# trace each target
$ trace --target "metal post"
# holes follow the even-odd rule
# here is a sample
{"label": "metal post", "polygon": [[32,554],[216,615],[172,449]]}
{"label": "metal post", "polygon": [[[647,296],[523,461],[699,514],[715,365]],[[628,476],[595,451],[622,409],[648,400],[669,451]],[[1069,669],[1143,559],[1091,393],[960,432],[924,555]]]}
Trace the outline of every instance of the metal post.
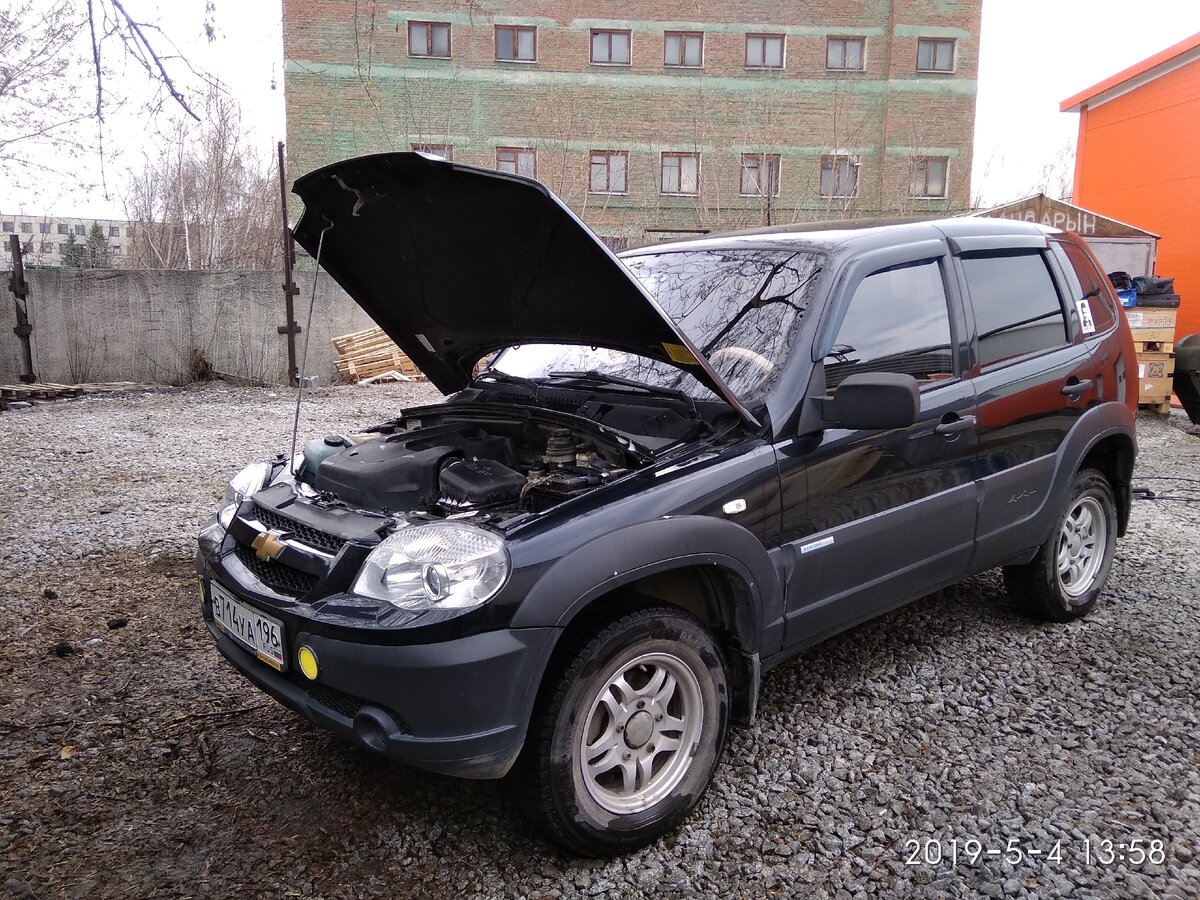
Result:
{"label": "metal post", "polygon": [[23,383],[32,384],[38,381],[33,369],[30,335],[32,331],[27,314],[27,299],[29,295],[29,288],[24,278],[23,261],[19,236],[13,233],[10,237],[10,248],[13,261],[13,270],[9,286],[14,298],[17,325],[13,330],[21,342],[24,361],[24,371],[19,377]]}
{"label": "metal post", "polygon": [[296,357],[295,337],[303,329],[295,322],[293,299],[300,292],[294,281],[294,263],[295,259],[294,240],[289,225],[287,194],[287,182],[285,172],[284,144],[281,140],[277,145],[282,222],[283,278],[283,287],[285,303],[286,324],[277,327],[277,333],[287,335],[288,367],[289,384],[294,385],[298,383],[299,375]]}

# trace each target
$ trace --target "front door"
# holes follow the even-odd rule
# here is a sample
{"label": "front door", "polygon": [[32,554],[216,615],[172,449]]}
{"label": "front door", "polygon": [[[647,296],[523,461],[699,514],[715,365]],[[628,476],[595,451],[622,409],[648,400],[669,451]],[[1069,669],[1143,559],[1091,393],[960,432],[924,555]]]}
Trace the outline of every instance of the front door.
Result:
{"label": "front door", "polygon": [[942,254],[863,271],[863,276],[849,288],[827,332],[836,335],[832,340],[818,338],[828,394],[852,373],[879,371],[912,374],[922,389],[918,422],[907,428],[868,432],[835,428],[781,442],[776,448],[784,497],[807,494],[807,502],[784,504],[781,515],[782,547],[789,571],[786,643],[795,646],[809,643],[962,576],[971,553],[976,515],[973,476],[977,445],[977,410],[973,385],[963,377],[962,327],[948,255]]}

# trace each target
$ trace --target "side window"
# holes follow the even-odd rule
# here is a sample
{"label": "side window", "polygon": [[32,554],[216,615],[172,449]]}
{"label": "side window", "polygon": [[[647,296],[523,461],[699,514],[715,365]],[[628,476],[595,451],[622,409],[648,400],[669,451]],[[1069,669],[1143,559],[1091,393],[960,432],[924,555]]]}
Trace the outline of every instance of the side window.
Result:
{"label": "side window", "polygon": [[1051,247],[1058,259],[1066,277],[1069,295],[1067,299],[1076,304],[1085,303],[1090,313],[1091,329],[1081,313],[1080,318],[1085,334],[1106,332],[1115,322],[1115,310],[1112,306],[1107,289],[1109,283],[1107,277],[1099,272],[1090,258],[1077,246],[1068,242],[1051,241]]}
{"label": "side window", "polygon": [[847,309],[830,352],[825,358],[826,388],[833,391],[849,375],[867,372],[888,372],[909,374],[918,380],[923,390],[956,376],[947,299],[938,260],[930,259],[882,270],[869,275],[860,282]]}
{"label": "side window", "polygon": [[1068,339],[1063,308],[1046,260],[1040,251],[965,255],[961,259],[976,320],[980,362],[982,366],[1063,345]]}

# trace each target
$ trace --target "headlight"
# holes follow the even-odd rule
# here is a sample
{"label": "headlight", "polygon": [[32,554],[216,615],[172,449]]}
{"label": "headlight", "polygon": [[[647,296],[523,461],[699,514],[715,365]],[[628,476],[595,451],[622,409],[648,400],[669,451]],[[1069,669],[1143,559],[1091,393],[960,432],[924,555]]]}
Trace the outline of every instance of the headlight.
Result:
{"label": "headlight", "polygon": [[506,579],[509,566],[503,540],[491,532],[466,524],[438,522],[405,527],[384,540],[369,555],[353,587],[353,593],[384,600],[407,611],[422,611],[430,609],[469,609],[482,605],[497,593]]}
{"label": "headlight", "polygon": [[269,463],[262,462],[252,464],[243,469],[228,482],[224,496],[223,504],[239,504],[247,498],[261,489],[272,471]]}
{"label": "headlight", "polygon": [[222,508],[218,514],[218,521],[224,529],[228,528],[239,505],[249,496],[262,489],[273,467],[268,463],[254,463],[243,469],[228,482],[222,503]]}

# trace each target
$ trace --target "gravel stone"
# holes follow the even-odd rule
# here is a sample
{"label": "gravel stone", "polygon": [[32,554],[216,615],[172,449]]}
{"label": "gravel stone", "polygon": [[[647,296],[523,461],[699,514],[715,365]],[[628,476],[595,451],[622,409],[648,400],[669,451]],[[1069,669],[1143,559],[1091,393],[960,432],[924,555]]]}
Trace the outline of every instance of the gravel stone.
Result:
{"label": "gravel stone", "polygon": [[[198,527],[216,511],[226,480],[242,466],[290,448],[293,399],[285,393],[213,387],[57,402],[0,417],[0,460],[7,486],[0,542],[0,883],[11,896],[245,895],[471,897],[1003,897],[1194,897],[1200,894],[1200,691],[1200,529],[1200,432],[1183,419],[1138,418],[1140,457],[1134,485],[1150,487],[1161,499],[1137,501],[1104,598],[1089,618],[1064,626],[1028,621],[1010,611],[998,572],[988,572],[830,640],[767,676],[755,725],[733,732],[714,785],[679,832],[615,861],[572,859],[544,842],[517,813],[509,786],[420,773],[343,744],[267,699],[221,660],[199,618],[192,560]],[[306,393],[299,440],[380,422],[439,395],[425,384],[318,387]],[[1098,841],[1162,840],[1164,863],[1103,865],[1093,857]]]}

